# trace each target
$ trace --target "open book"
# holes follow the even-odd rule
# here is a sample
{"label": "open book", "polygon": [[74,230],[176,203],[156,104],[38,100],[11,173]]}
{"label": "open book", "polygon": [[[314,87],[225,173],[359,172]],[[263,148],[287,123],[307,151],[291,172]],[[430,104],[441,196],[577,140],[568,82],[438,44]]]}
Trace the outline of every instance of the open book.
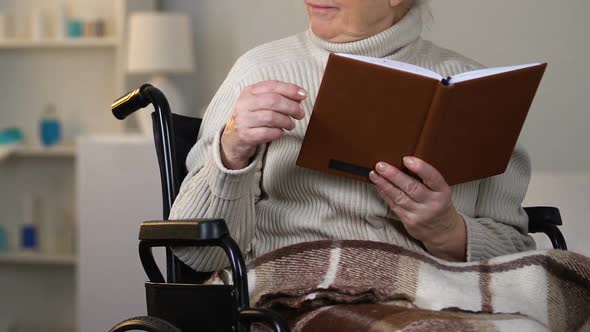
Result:
{"label": "open book", "polygon": [[418,66],[390,60],[331,53],[297,163],[299,166],[368,181],[368,174],[378,161],[385,161],[405,171],[402,162],[404,156],[415,156],[431,164],[440,171],[450,185],[496,175],[505,171],[547,64],[533,64],[478,70],[447,77]]}

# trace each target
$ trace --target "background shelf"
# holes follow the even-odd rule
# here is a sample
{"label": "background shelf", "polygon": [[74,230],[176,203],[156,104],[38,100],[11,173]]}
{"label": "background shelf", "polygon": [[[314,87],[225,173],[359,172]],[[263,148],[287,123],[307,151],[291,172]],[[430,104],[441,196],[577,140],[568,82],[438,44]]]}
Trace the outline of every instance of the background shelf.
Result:
{"label": "background shelf", "polygon": [[76,150],[74,146],[58,146],[54,147],[24,147],[17,149],[14,153],[15,157],[26,158],[74,158],[76,154]]}
{"label": "background shelf", "polygon": [[0,255],[0,265],[30,265],[53,266],[67,266],[72,267],[77,265],[77,257],[72,255],[51,255],[32,253],[21,253],[15,254],[11,253],[9,254],[4,254]]}
{"label": "background shelf", "polygon": [[38,41],[26,40],[8,40],[0,41],[0,49],[36,49],[67,48],[115,48],[118,44],[116,38],[110,37],[106,37],[102,38],[78,38],[74,39],[52,40],[51,39]]}

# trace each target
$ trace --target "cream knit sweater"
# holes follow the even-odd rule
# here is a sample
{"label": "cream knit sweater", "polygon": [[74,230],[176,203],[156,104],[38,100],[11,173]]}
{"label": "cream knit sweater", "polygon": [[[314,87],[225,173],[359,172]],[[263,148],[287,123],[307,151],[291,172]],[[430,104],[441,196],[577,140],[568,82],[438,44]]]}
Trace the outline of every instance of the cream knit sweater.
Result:
{"label": "cream knit sweater", "polygon": [[[258,47],[248,52],[238,60],[208,107],[197,143],[188,156],[187,165],[189,172],[171,211],[171,219],[210,218],[222,218],[226,220],[232,236],[237,242],[248,260],[277,248],[300,242],[327,239],[351,239],[380,241],[400,245],[413,250],[424,251],[423,245],[408,235],[401,223],[378,195],[373,185],[297,167],[295,163],[313,107],[329,53],[340,52],[392,59],[410,63],[431,69],[445,76],[480,68],[478,64],[449,50],[440,48],[420,38],[422,27],[422,10],[417,6],[394,26],[372,37],[356,42],[341,44],[330,43],[316,37],[310,31]],[[469,262],[535,248],[534,240],[527,234],[527,217],[521,206],[527,188],[530,175],[530,164],[528,156],[521,148],[517,148],[505,173],[498,176],[459,185],[453,187],[453,204],[464,217],[467,227],[467,255]],[[305,119],[297,122],[296,128],[277,141],[259,148],[256,157],[250,165],[241,170],[227,170],[220,160],[220,136],[242,88],[263,80],[279,80],[300,85],[309,92],[309,98],[301,104],[306,114]],[[228,265],[224,255],[219,249],[176,248],[174,253],[190,266],[199,270],[215,270]],[[371,110],[359,110],[359,116],[367,116]],[[391,90],[391,97],[395,98],[396,90]]]}

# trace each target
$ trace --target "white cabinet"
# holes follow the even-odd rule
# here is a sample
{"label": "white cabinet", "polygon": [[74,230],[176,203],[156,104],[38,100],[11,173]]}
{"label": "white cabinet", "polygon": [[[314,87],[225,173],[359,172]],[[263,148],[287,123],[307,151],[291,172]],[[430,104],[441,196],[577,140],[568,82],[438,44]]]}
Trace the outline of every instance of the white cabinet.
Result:
{"label": "white cabinet", "polygon": [[90,332],[104,332],[124,319],[146,314],[144,283],[146,278],[138,256],[138,238],[139,226],[142,221],[162,219],[162,209],[159,173],[153,140],[143,137],[86,137],[80,141],[77,177],[79,197],[80,243],[79,247],[78,284],[79,331]]}

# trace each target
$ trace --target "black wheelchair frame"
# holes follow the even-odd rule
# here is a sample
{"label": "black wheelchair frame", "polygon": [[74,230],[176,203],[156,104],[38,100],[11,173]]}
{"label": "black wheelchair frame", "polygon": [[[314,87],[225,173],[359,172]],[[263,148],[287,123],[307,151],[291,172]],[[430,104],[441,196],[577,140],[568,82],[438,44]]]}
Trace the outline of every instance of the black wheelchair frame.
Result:
{"label": "black wheelchair frame", "polygon": [[[146,289],[147,316],[131,318],[118,324],[109,331],[115,332],[135,330],[139,329],[152,332],[207,331],[249,331],[251,322],[265,322],[278,332],[288,331],[286,323],[274,312],[267,310],[250,308],[245,262],[238,246],[230,235],[224,220],[216,219],[204,219],[167,222],[169,213],[180,187],[181,181],[187,173],[184,163],[189,150],[196,141],[200,120],[172,114],[167,100],[163,93],[158,89],[146,84],[117,100],[112,106],[112,111],[116,118],[122,120],[136,111],[152,104],[155,110],[152,116],[155,142],[162,183],[163,221],[150,221],[142,223],[139,234],[139,256],[149,280],[145,285]],[[201,284],[211,273],[197,273],[173,256],[170,247],[174,246],[214,246],[221,247],[228,257],[231,265],[234,285],[205,285]],[[155,261],[152,251],[153,247],[166,247],[167,283],[164,279]],[[187,129],[188,137],[175,139],[173,118],[179,127]]]}
{"label": "black wheelchair frame", "polygon": [[[270,325],[274,331],[289,331],[287,324],[273,311],[250,308],[245,263],[239,248],[230,235],[224,220],[216,219],[207,219],[168,221],[169,213],[180,187],[182,180],[187,174],[185,160],[191,148],[196,142],[201,119],[173,114],[163,93],[148,83],[113,102],[112,111],[116,118],[121,120],[152,103],[155,110],[152,114],[154,138],[161,176],[163,207],[163,220],[141,223],[139,235],[139,256],[149,280],[146,285],[147,316],[135,317],[124,321],[112,328],[111,332],[141,330],[153,332],[224,331],[249,331],[251,323],[260,322]],[[229,258],[232,270],[234,285],[204,285],[201,283],[210,277],[211,273],[194,271],[174,256],[170,249],[174,246],[220,246]],[[545,233],[550,239],[555,249],[567,250],[566,242],[558,227],[563,224],[559,211],[556,207],[525,207],[529,220],[529,233]],[[166,260],[167,276],[166,281],[156,264],[152,251],[152,247],[166,247]]]}

